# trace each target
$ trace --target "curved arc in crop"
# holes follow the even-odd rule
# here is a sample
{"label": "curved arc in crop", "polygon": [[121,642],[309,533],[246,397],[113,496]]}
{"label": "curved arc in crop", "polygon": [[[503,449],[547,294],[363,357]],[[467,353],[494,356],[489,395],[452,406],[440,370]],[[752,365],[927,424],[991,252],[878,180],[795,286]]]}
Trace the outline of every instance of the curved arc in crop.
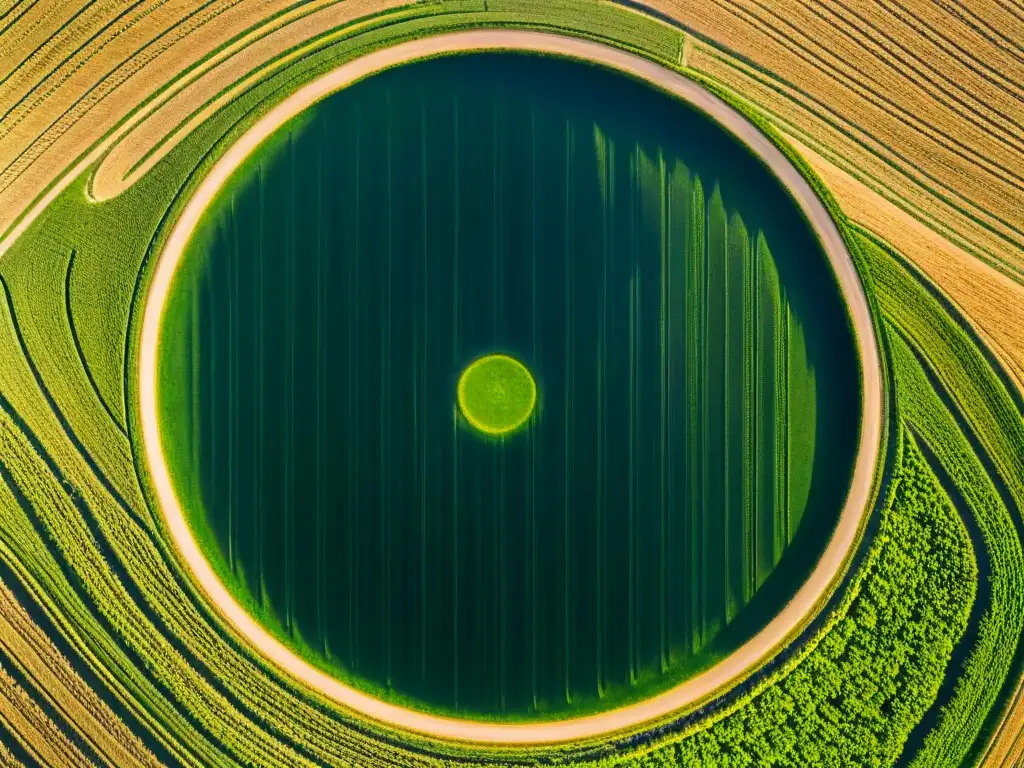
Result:
{"label": "curved arc in crop", "polygon": [[73,248],[69,255],[64,284],[64,292],[66,321],[81,366],[86,375],[92,390],[107,416],[121,434],[127,439],[127,431],[123,423],[124,419],[116,415],[112,408],[103,395],[90,366],[75,323],[71,299],[72,273],[76,252]]}
{"label": "curved arc in crop", "polygon": [[[254,27],[247,29],[173,77],[135,106],[105,134],[78,154],[35,195],[10,221],[0,224],[0,258],[13,247],[18,239],[74,181],[88,171],[93,175],[97,166],[122,140],[128,137],[151,115],[191,84],[227,61],[238,51],[296,21],[300,21],[318,10],[327,10],[339,0],[320,0],[324,5],[273,14]],[[314,40],[305,40],[311,50],[317,50],[330,42],[347,39],[354,31],[360,31],[379,20],[382,26],[391,22],[393,17],[408,14],[414,17],[422,8],[424,16],[443,15],[446,11],[438,9],[427,10],[424,3],[412,2],[404,6],[400,5],[340,21],[331,30]],[[255,67],[264,78],[280,57],[270,61],[258,62]],[[91,178],[86,191],[86,199],[91,199]]]}
{"label": "curved arc in crop", "polygon": [[[260,119],[217,162],[199,186],[170,233],[151,284],[143,318],[139,358],[139,394],[143,445],[155,492],[173,542],[206,596],[236,630],[291,676],[337,702],[385,724],[438,737],[486,743],[522,744],[562,742],[638,726],[709,698],[752,671],[805,624],[830,593],[858,539],[863,517],[872,499],[882,433],[883,398],[879,351],[868,298],[856,267],[838,227],[814,189],[771,140],[733,108],[687,78],[645,58],[599,43],[548,33],[517,30],[475,30],[422,38],[380,50],[345,64],[301,88]],[[386,703],[352,688],[303,661],[260,626],[232,597],[201,553],[177,501],[162,452],[156,406],[156,362],[162,312],[176,268],[190,236],[213,197],[248,155],[290,118],[337,90],[385,69],[423,58],[473,51],[510,49],[580,59],[638,78],[708,114],[765,162],[786,186],[815,229],[829,257],[849,311],[861,358],[863,420],[851,488],[836,528],[811,576],[779,614],[738,650],[702,674],[637,705],[560,722],[524,724],[496,724],[436,716]]]}
{"label": "curved arc in crop", "polygon": [[[155,548],[164,542],[118,493],[88,455],[53,399],[28,353],[6,281],[0,276],[0,303],[10,324],[7,343],[16,345],[26,369],[46,403],[38,405],[40,411],[53,418],[83,464],[82,470],[92,479],[82,484],[82,475],[70,474],[82,492],[65,496],[53,494],[49,504],[41,506],[24,492],[19,498],[19,503],[31,519],[33,530],[63,574],[75,587],[75,595],[84,605],[94,600],[93,593],[79,585],[102,583],[108,591],[114,584],[130,597],[123,604],[138,608],[142,613],[134,619],[150,626],[149,636],[169,646],[184,661],[187,669],[195,670],[200,686],[208,684],[223,698],[219,713],[227,712],[223,705],[226,700],[238,712],[246,711],[245,703],[215,675],[211,676],[207,661],[182,639],[172,626],[159,632],[169,621],[144,597],[146,585],[140,582],[137,569],[133,574],[123,548],[111,534],[109,517],[104,520],[96,493],[107,498],[114,508],[130,516],[138,524],[136,530]],[[27,415],[21,412],[0,393],[0,420],[9,419],[12,428],[9,434],[23,441],[22,456],[31,457],[51,486],[59,483],[68,467],[59,454],[54,455],[33,428]],[[82,562],[49,542],[59,540],[60,535],[53,532],[53,519],[44,519],[38,514],[42,509],[50,516],[57,501],[81,529],[75,529],[69,534],[75,545],[71,549],[80,556],[84,552],[95,551],[100,559],[110,566],[111,571],[93,571],[78,580],[70,576],[81,572]],[[117,625],[110,612],[100,608],[96,616],[100,625],[107,633],[117,634]],[[304,755],[307,745],[285,735],[275,749],[287,748]],[[156,691],[167,683],[150,665],[142,673],[145,682],[154,684]],[[200,718],[190,717],[188,723],[200,735],[212,732]],[[185,590],[188,576],[176,570],[172,576],[175,585]],[[6,477],[6,468],[0,465],[0,480],[13,490],[21,485]],[[9,456],[12,475],[21,464],[19,457]],[[97,577],[102,573],[112,580],[104,582]],[[131,655],[139,650],[129,644]],[[98,488],[88,488],[94,480]],[[213,748],[215,739],[206,742]],[[77,549],[85,541],[85,549]]]}
{"label": "curved arc in crop", "polygon": [[[224,106],[271,75],[312,52],[322,49],[338,39],[348,37],[373,20],[391,14],[417,10],[415,4],[407,5],[405,0],[386,0],[384,9],[369,13],[366,8],[357,7],[352,17],[344,2],[336,0],[320,0],[319,4],[293,9],[267,21],[217,51],[187,74],[176,80],[144,106],[125,131],[120,131],[91,173],[87,187],[87,195],[91,201],[102,202],[113,198],[125,191],[155,166],[189,134]],[[218,77],[230,78],[230,83],[201,103],[189,104],[190,88],[205,97],[204,82]],[[262,44],[283,49],[279,56],[259,60],[255,67],[250,56],[251,48]],[[192,108],[181,121],[164,125],[166,112],[172,110],[179,99]]]}
{"label": "curved arc in crop", "polygon": [[[978,515],[982,526],[1002,525],[1002,534],[990,530],[986,535],[994,568],[993,589],[1004,595],[1019,594],[1020,543],[1024,536],[1019,492],[1006,478],[1021,474],[1012,467],[1019,464],[1018,439],[992,441],[991,421],[985,426],[984,411],[1002,411],[1006,420],[1017,420],[1022,407],[1020,395],[986,343],[957,308],[922,272],[875,235],[859,232],[859,236],[891,262],[891,269],[879,269],[878,280],[889,308],[886,321],[899,336],[934,396],[949,415],[950,426],[944,427],[931,415],[918,428],[945,436],[955,433],[978,463],[977,468],[991,485],[990,491],[1006,517],[998,520]],[[1022,648],[1016,642],[1008,674],[992,673],[994,660],[984,660],[983,678],[993,674],[1001,682],[993,700],[982,708],[978,702],[957,706],[954,697],[944,714],[961,718],[954,728],[960,734],[974,727],[967,749],[968,761],[975,762],[994,748],[1003,719],[1011,713],[1018,698]],[[967,671],[958,676],[957,685],[970,689],[972,659],[984,650],[985,643],[1005,646],[1019,638],[1019,613],[993,599],[993,614],[1002,616],[987,633],[996,634],[1004,627],[1008,639],[982,639],[968,654]],[[939,339],[922,332],[912,319],[927,317],[933,310],[949,320],[951,338]],[[961,350],[955,359],[958,366],[966,366],[967,372],[950,376],[950,361],[956,336],[968,342],[972,351],[968,356]],[[980,402],[968,392],[987,375],[995,385]],[[903,285],[912,285],[927,299],[914,301]],[[969,362],[973,358],[984,365],[987,373],[980,376]],[[963,713],[980,711],[981,715],[966,717]],[[906,306],[913,306],[914,314],[906,314]],[[915,757],[915,765],[929,760]],[[873,270],[882,265],[877,260],[872,263]]]}

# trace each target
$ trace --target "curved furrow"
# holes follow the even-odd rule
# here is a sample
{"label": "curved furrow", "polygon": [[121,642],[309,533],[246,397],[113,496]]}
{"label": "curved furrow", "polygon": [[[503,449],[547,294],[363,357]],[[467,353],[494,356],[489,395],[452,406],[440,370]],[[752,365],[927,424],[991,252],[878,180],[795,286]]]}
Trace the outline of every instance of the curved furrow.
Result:
{"label": "curved furrow", "polygon": [[342,26],[389,9],[408,5],[408,0],[348,0],[337,7],[332,0],[326,8],[303,8],[302,14],[268,30],[261,28],[218,54],[218,61],[178,90],[173,86],[159,96],[160,102],[152,105],[152,110],[112,147],[92,173],[89,192],[96,201],[103,201],[115,197],[140,179],[202,123],[223,107],[268,77],[273,72],[328,44],[325,36]]}
{"label": "curved furrow", "polygon": [[[608,766],[873,764],[917,768],[1018,759],[1024,702],[1024,396],[1006,370],[1020,371],[1014,282],[1023,257],[1024,140],[1018,131],[1023,51],[1014,34],[1024,15],[1016,0],[978,0],[967,9],[944,2],[917,15],[912,0],[884,0],[880,6],[697,0],[447,0],[394,9],[406,0],[207,2],[0,0],[0,51],[19,51],[0,64],[0,231],[6,233],[0,256],[0,727],[0,765],[397,766],[582,764]],[[742,78],[683,72],[732,104],[777,145],[776,130],[744,101],[788,104],[772,119],[791,120],[807,160],[783,149],[834,223],[862,277],[880,365],[883,463],[872,480],[872,514],[859,526],[834,584],[739,684],[610,736],[585,733],[565,744],[512,744],[504,731],[491,747],[418,735],[348,709],[291,676],[242,636],[183,559],[148,464],[145,408],[147,295],[197,191],[253,125],[341,60],[365,62],[391,44],[484,25],[560,30],[646,55],[648,62],[686,60],[698,36],[697,60],[750,69]],[[652,446],[701,438],[690,404],[673,405],[678,375],[664,346],[680,342],[670,307],[682,291],[670,278],[675,228],[661,220],[663,293],[656,335],[636,329],[654,295],[650,273],[633,285],[631,366],[660,361],[661,400],[630,397],[634,414],[659,413],[669,420],[652,431],[638,415],[627,440],[598,407],[597,454],[620,450],[639,468],[630,493],[637,542],[647,524],[642,505],[686,486],[639,457]],[[652,525],[662,533],[660,551],[631,546],[630,588],[599,580],[598,626],[662,603],[657,633],[633,627],[630,634],[671,661],[673,566],[665,540],[679,534],[663,507]],[[501,540],[481,550],[456,582],[492,627],[463,635],[462,685],[506,667],[504,610],[515,571]],[[727,217],[709,183],[715,232],[707,251],[744,263],[713,278],[726,286],[728,309],[761,297],[773,322],[772,275],[758,270],[756,232]],[[776,534],[752,509],[725,502],[725,514],[756,530],[747,540],[726,539],[729,557],[749,566],[706,594],[735,613],[758,588]],[[723,374],[728,441],[763,429],[768,399],[749,387],[778,361],[755,353]],[[656,194],[694,196],[700,182],[672,185],[660,156],[637,151],[630,167],[645,190],[634,198],[640,229]],[[551,591],[565,616],[588,611],[558,591],[592,576],[579,553],[556,564],[557,584],[540,577],[545,564],[528,563],[526,589]],[[839,186],[859,220],[906,251],[979,317],[968,317],[903,257],[847,221],[808,164]],[[365,342],[382,350],[373,370],[395,371],[404,281],[388,276],[386,323]],[[407,520],[391,488],[386,523],[371,546],[393,560],[392,539],[408,534],[427,553],[426,508]],[[533,330],[533,349],[573,344],[589,316],[582,286],[566,289],[565,328]],[[543,154],[566,176],[544,200],[565,208],[586,184],[572,182],[586,143],[567,129],[572,151]],[[748,503],[772,473],[802,459],[790,454],[740,477],[737,461],[720,468]],[[431,200],[426,160],[402,178],[403,164],[427,148],[388,153],[388,194],[400,177]],[[391,434],[406,413],[388,388],[359,421]],[[512,262],[520,234],[503,219],[483,260],[494,273]],[[513,510],[503,505],[476,524],[463,515],[459,547],[472,547],[486,524],[509,537]],[[582,222],[550,251],[533,244],[535,294],[537,252],[559,259],[608,223]],[[318,582],[360,553],[320,540],[316,549]],[[761,325],[729,323],[722,344],[731,350],[767,344]],[[416,427],[411,450],[423,488],[431,488],[428,433]],[[586,511],[567,495],[550,529],[566,537]],[[559,398],[558,417],[569,431],[581,431],[587,408]],[[288,562],[288,618],[304,605],[294,554]],[[554,641],[565,655],[592,639],[567,623]],[[428,408],[427,368],[418,357],[412,411]],[[704,612],[698,597],[683,600],[684,625],[698,631]],[[374,623],[390,647],[403,628],[391,611]],[[553,452],[568,489],[580,449]],[[416,340],[440,333],[425,306],[414,318]],[[608,648],[598,646],[597,688],[609,682]],[[558,375],[579,383],[574,345]],[[386,573],[392,584],[423,563],[394,563]],[[487,288],[497,319],[507,298],[496,282]],[[492,664],[481,647],[501,634],[501,656]],[[477,262],[465,251],[459,258],[464,287]],[[535,498],[540,467],[525,478],[524,498]],[[403,231],[390,243],[387,263],[408,244]],[[326,595],[316,595],[319,620],[336,608]],[[370,155],[381,138],[363,136],[355,151]],[[471,306],[456,303],[444,317],[473,317]],[[597,369],[610,370],[623,361],[597,353]],[[318,382],[314,412],[322,419],[325,387]],[[412,632],[430,621],[424,597]],[[403,222],[403,208],[387,209],[387,225]],[[322,539],[331,525],[319,510],[315,529]],[[599,537],[585,546],[606,552],[615,543]],[[966,267],[969,253],[999,269]],[[507,483],[505,447],[493,460]],[[573,664],[581,669],[596,650],[587,646]],[[531,506],[529,531],[545,530]],[[388,656],[388,678],[406,662]],[[454,226],[481,227],[469,212]],[[473,335],[456,329],[455,351]],[[465,118],[462,140],[481,126]],[[605,353],[613,331],[597,328]],[[317,474],[317,499],[326,498],[324,478]],[[320,290],[317,313],[333,299]],[[494,130],[495,149],[510,136]],[[450,436],[469,454],[457,427]],[[295,274],[280,289],[295,292]]]}
{"label": "curved furrow", "polygon": [[68,261],[66,273],[64,294],[65,298],[65,309],[66,321],[70,330],[73,342],[78,355],[80,364],[86,375],[96,397],[100,402],[104,410],[111,421],[117,428],[119,432],[127,438],[126,428],[121,420],[117,418],[102,395],[97,384],[87,360],[77,332],[71,305],[71,278],[76,251],[72,248]]}
{"label": "curved furrow", "polygon": [[[18,319],[14,299],[7,280],[0,273],[0,290],[3,294],[9,322],[20,350],[20,357],[25,363],[39,394],[41,393],[48,407],[49,415],[59,426],[59,430],[73,448],[75,458],[85,463],[90,473],[118,506],[148,530],[152,529],[152,519],[148,518],[144,511],[129,503],[126,497],[101,469],[94,456],[87,448],[69,422],[65,412],[57,403],[30,351]],[[133,495],[138,492],[136,488],[130,488],[129,493]],[[59,382],[60,378],[54,375],[53,380]]]}
{"label": "curved furrow", "polygon": [[33,698],[31,689],[24,689],[4,667],[0,665],[0,723],[10,726],[13,738],[11,743],[19,744],[30,759],[30,764],[92,766],[97,765],[88,751],[83,752],[75,741],[67,735],[58,723],[48,718],[46,713]]}
{"label": "curved furrow", "polygon": [[[120,497],[89,457],[53,402],[30,359],[24,358],[36,378],[36,385],[49,403],[52,413],[113,504],[109,506],[98,496],[83,488],[85,499],[80,495],[71,501],[81,506],[79,519],[91,529],[89,540],[93,541],[103,559],[115,572],[111,577],[131,596],[127,603],[144,614],[150,627],[168,627],[164,632],[154,631],[187,662],[190,674],[201,687],[206,686],[254,717],[265,727],[291,742],[293,748],[305,752],[305,747],[294,741],[266,714],[265,706],[242,703],[238,698],[241,693],[225,684],[210,665],[210,660],[219,658],[217,653],[210,653],[209,643],[224,643],[223,638],[212,634],[209,626],[203,622],[197,626],[181,612],[188,601],[179,602],[169,601],[167,596],[157,597],[171,584],[175,584],[180,594],[188,595],[188,588],[181,575],[163,560],[158,536],[147,522]],[[41,443],[37,443],[37,450],[50,467],[54,476],[59,476],[57,466],[45,453]],[[260,680],[260,672],[250,669],[249,673],[240,672],[233,680]],[[119,511],[136,518],[139,523],[137,528],[117,519]],[[218,709],[206,710],[219,716],[227,708],[222,704]],[[13,326],[16,336],[21,339],[16,321]],[[111,537],[109,525],[120,534]],[[207,633],[195,638],[197,629]],[[192,643],[186,643],[183,639],[192,636]],[[181,631],[181,627],[190,627],[192,631]],[[95,515],[100,510],[105,512],[104,516]],[[198,653],[206,645],[206,654]],[[0,286],[7,286],[0,277]],[[103,519],[107,515],[114,515],[108,520]]]}
{"label": "curved furrow", "polygon": [[[199,757],[199,764],[226,765],[225,758],[210,730],[198,719],[182,713],[178,703],[171,703],[177,693],[152,670],[152,666],[136,648],[132,634],[138,627],[125,627],[108,604],[105,611],[103,604],[110,593],[97,594],[96,570],[82,574],[83,559],[101,560],[99,553],[89,548],[91,535],[78,533],[72,544],[62,537],[69,535],[59,516],[69,510],[76,516],[82,514],[60,489],[53,488],[57,483],[48,467],[32,467],[32,455],[39,456],[33,435],[24,431],[24,426],[4,398],[0,398],[0,409],[4,422],[0,437],[11,465],[0,465],[0,476],[4,481],[3,489],[10,494],[36,539],[42,542],[59,575],[70,588],[74,599],[89,612],[78,629],[100,635],[105,644],[113,641],[118,655],[123,654],[128,666],[120,669],[155,693],[146,699],[146,707],[154,707],[154,712],[162,724],[177,732],[176,737]],[[28,494],[43,494],[42,501],[34,505]],[[61,601],[68,599],[58,592],[55,598]]]}
{"label": "curved furrow", "polygon": [[[37,3],[33,2],[25,3],[25,11],[7,27],[0,29],[0,50],[4,50],[4,60],[0,74],[0,92],[7,96],[5,86],[16,73],[35,59],[45,67],[49,63],[39,53],[48,47],[54,49],[65,41],[64,35],[69,32],[77,34],[88,29],[89,20],[82,21],[81,16],[96,4],[98,0],[77,0],[82,4],[76,8],[72,2],[61,4]],[[102,20],[104,12],[109,12],[112,2],[107,7],[101,4],[98,16]],[[23,19],[30,11],[35,11],[36,18]],[[52,26],[45,26],[48,21],[57,22]]]}
{"label": "curved furrow", "polygon": [[[110,18],[99,17],[103,25],[95,31],[49,70],[39,81],[26,83],[27,90],[9,106],[0,116],[0,125],[4,126],[0,132],[0,138],[6,136],[27,118],[29,112],[43,103],[56,89],[60,84],[50,86],[48,90],[37,96],[34,102],[26,104],[36,91],[44,87],[47,81],[56,74],[60,74],[65,65],[98,39],[108,30],[137,8],[144,4],[144,0],[134,0],[126,7],[121,7],[118,14]],[[14,70],[0,81],[0,86],[4,86],[18,70]],[[141,16],[137,16],[125,26],[128,30]],[[0,171],[0,177],[10,167],[5,165]],[[111,40],[109,38],[99,45],[100,49]],[[161,5],[171,0],[157,0]],[[24,114],[14,116],[19,108]],[[113,34],[113,38],[120,34],[120,29]],[[112,3],[113,9],[118,7]],[[15,90],[10,86],[9,91]]]}
{"label": "curved furrow", "polygon": [[[1006,374],[983,357],[988,352],[955,309],[939,300],[934,288],[891,255],[873,244],[872,270],[883,291],[883,302],[900,332],[916,373],[911,376],[905,367],[902,379],[907,392],[905,410],[921,409],[915,418],[918,429],[929,435],[930,445],[947,456],[961,456],[945,464],[963,492],[978,499],[974,504],[993,558],[993,614],[983,625],[983,642],[976,647],[978,655],[966,668],[954,700],[959,703],[945,713],[951,724],[947,726],[945,748],[937,735],[923,741],[920,764],[927,765],[941,758],[934,750],[955,762],[976,751],[1009,700],[1022,663],[1022,645],[1019,641],[1024,619],[1017,597],[1024,588],[1024,555],[1020,546],[1024,536],[1020,496],[1006,471],[1021,460],[1021,444],[1003,438],[994,443],[983,439],[983,435],[1005,435],[1005,426],[994,430],[985,424],[985,414],[1010,409],[1006,417],[1010,424],[1021,420],[1016,398],[999,386]],[[988,485],[1004,515],[982,501]],[[972,345],[965,348],[957,341],[971,337]],[[969,375],[958,370],[959,365],[970,368]],[[955,447],[958,434],[963,447]],[[1006,670],[1001,674],[992,674],[993,669]],[[960,353],[951,358],[952,348]]]}
{"label": "curved furrow", "polygon": [[[52,144],[64,133],[74,128],[74,122],[68,119],[73,116],[81,117],[153,59],[163,53],[177,41],[173,37],[169,46],[157,46],[163,38],[188,21],[188,17],[174,22],[169,29],[155,29],[156,35],[143,44],[135,52],[125,51],[122,59],[102,76],[79,85],[79,90],[69,95],[72,103],[58,107],[61,111],[54,117],[42,109],[48,99],[61,92],[64,82],[75,76],[83,66],[95,58],[102,51],[93,51],[83,62],[46,91],[38,95],[32,103],[25,103],[31,94],[53,75],[52,71],[21,100],[9,108],[2,118],[0,136],[10,136],[21,124],[33,119],[40,111],[49,121],[40,132],[31,127],[9,139],[11,154],[0,154],[0,193],[12,185],[42,151]],[[151,13],[151,9],[143,9],[133,23],[143,20]],[[117,40],[115,36],[99,44],[100,49]],[[105,70],[107,65],[101,58],[97,58]],[[205,15],[200,25],[209,20]],[[162,4],[176,0],[160,0]],[[89,40],[80,50],[87,48]]]}

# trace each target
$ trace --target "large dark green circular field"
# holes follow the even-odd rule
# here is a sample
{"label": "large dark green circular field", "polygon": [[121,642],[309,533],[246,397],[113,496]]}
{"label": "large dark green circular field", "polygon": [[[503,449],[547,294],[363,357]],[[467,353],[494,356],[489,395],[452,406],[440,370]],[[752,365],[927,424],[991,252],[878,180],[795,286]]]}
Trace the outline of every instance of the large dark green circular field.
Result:
{"label": "large dark green circular field", "polygon": [[[204,552],[231,591],[273,632],[311,661],[354,686],[421,708],[491,718],[557,717],[614,706],[669,687],[719,659],[764,624],[803,581],[823,547],[846,496],[860,420],[859,367],[846,311],[822,249],[786,192],[764,167],[710,119],[638,82],[579,63],[514,54],[474,54],[419,63],[379,74],[325,100],[291,123],[252,156],[210,207],[183,260],[164,316],[159,369],[162,437],[176,490]],[[523,428],[499,437],[475,429],[458,410],[458,378],[473,360],[497,352],[523,362],[536,382],[536,406]]]}

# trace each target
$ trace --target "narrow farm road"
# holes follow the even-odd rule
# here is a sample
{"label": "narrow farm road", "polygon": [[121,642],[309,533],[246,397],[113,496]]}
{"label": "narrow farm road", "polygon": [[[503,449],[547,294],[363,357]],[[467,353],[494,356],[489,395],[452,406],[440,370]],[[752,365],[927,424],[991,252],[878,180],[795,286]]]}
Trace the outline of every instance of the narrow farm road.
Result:
{"label": "narrow farm road", "polygon": [[[516,30],[472,30],[414,40],[353,60],[301,88],[266,115],[220,158],[189,202],[173,229],[156,270],[145,309],[139,365],[140,404],[146,460],[168,529],[181,556],[205,594],[236,631],[283,671],[329,698],[383,724],[448,739],[505,745],[570,741],[635,727],[702,701],[748,674],[811,618],[841,574],[869,502],[880,445],[883,413],[879,352],[865,292],[850,255],[833,220],[807,181],[763,134],[735,110],[692,81],[642,57],[595,42],[546,33]],[[384,702],[348,686],[308,664],[263,629],[230,595],[201,553],[176,498],[161,447],[156,402],[156,367],[161,317],[175,270],[190,236],[211,200],[245,158],[285,121],[331,93],[381,70],[419,59],[463,51],[506,49],[535,52],[585,60],[640,78],[709,114],[755,153],[781,179],[816,230],[840,284],[853,322],[862,365],[863,419],[852,483],[835,531],[812,574],[778,615],[738,650],[698,676],[645,701],[594,715],[548,723],[503,724],[439,717]]]}

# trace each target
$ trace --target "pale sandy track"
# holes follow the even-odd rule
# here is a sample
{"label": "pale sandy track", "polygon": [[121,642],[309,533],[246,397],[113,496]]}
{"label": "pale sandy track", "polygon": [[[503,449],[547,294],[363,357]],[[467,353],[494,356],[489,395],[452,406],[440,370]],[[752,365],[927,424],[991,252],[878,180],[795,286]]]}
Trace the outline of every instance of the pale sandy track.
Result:
{"label": "pale sandy track", "polygon": [[[764,135],[732,108],[691,81],[641,57],[593,42],[537,32],[506,30],[478,30],[436,36],[404,43],[347,63],[300,89],[261,119],[215,164],[177,220],[156,269],[144,315],[139,365],[140,409],[146,458],[169,531],[180,554],[209,600],[247,641],[288,674],[340,704],[387,725],[450,739],[499,744],[549,743],[584,738],[637,726],[698,702],[745,676],[790,637],[792,632],[809,620],[840,576],[869,503],[880,445],[882,418],[882,391],[878,350],[866,296],[850,256],[832,219],[807,182]],[[209,203],[244,159],[285,121],[325,96],[375,72],[418,59],[460,51],[515,49],[584,59],[639,77],[709,113],[757,154],[786,185],[816,229],[837,276],[854,323],[863,369],[863,422],[851,488],[834,534],[807,582],[769,624],[734,653],[700,675],[644,702],[599,714],[557,722],[528,724],[499,724],[440,717],[406,709],[369,696],[312,667],[280,643],[247,614],[222,585],[203,556],[185,520],[172,485],[161,448],[156,403],[156,366],[161,316],[174,273],[189,238]]]}

